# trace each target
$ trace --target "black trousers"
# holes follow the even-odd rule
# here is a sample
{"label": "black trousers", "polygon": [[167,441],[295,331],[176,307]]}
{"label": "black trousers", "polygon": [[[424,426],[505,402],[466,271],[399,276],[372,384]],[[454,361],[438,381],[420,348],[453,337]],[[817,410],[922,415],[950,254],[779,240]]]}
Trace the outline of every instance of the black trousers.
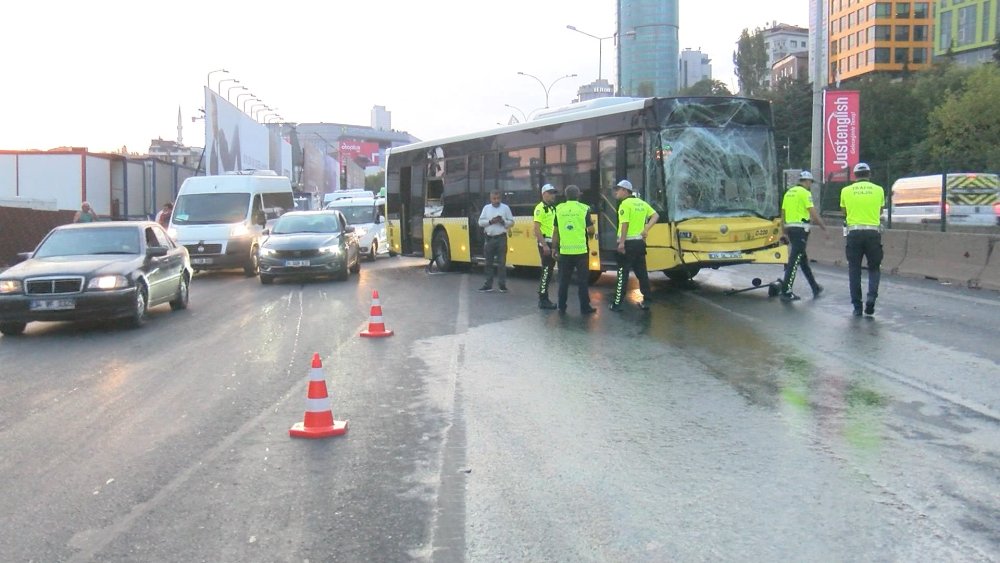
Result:
{"label": "black trousers", "polygon": [[866,260],[868,272],[868,286],[866,302],[874,303],[877,299],[880,280],[880,268],[883,257],[883,249],[880,232],[876,230],[859,230],[848,232],[846,239],[846,255],[849,272],[849,284],[851,301],[855,308],[860,308],[862,304],[862,295],[861,280],[862,260]]}
{"label": "black trousers", "polygon": [[495,274],[501,287],[506,285],[506,273],[507,235],[506,234],[494,237],[486,236],[484,244],[485,271],[486,277],[485,285],[492,286]]}
{"label": "black trousers", "polygon": [[538,292],[540,301],[548,301],[548,288],[556,262],[552,252],[551,243],[546,241],[545,245],[549,250],[549,255],[545,255],[541,246],[538,247],[542,270],[541,275]]}
{"label": "black trousers", "polygon": [[784,277],[782,285],[782,291],[786,293],[791,293],[795,280],[797,271],[800,267],[814,293],[818,285],[811,270],[806,252],[807,242],[809,234],[803,227],[788,227],[787,232],[790,248],[788,262],[786,263]]}
{"label": "black trousers", "polygon": [[625,240],[625,253],[615,253],[618,267],[616,287],[613,301],[613,305],[620,305],[623,299],[630,271],[634,271],[644,300],[651,299],[651,291],[646,264],[646,244],[644,240]]}
{"label": "black trousers", "polygon": [[567,305],[569,285],[574,276],[578,289],[578,295],[581,311],[590,307],[590,301],[588,283],[589,270],[588,263],[588,254],[570,255],[560,254],[558,259],[559,269],[558,306],[559,310],[565,310]]}

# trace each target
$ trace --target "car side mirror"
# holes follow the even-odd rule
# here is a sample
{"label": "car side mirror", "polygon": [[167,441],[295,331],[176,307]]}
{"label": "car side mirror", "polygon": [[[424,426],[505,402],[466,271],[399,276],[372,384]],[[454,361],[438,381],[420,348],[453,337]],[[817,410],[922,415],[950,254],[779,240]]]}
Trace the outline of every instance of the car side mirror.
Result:
{"label": "car side mirror", "polygon": [[355,232],[355,227],[352,225],[348,225],[344,228],[344,232],[347,233],[351,233]]}
{"label": "car side mirror", "polygon": [[15,258],[14,263],[15,264],[26,261],[26,260],[30,259],[33,253],[31,252],[20,252],[22,253],[17,253]]}
{"label": "car side mirror", "polygon": [[151,246],[147,248],[146,256],[151,258],[160,257],[165,257],[168,253],[168,248],[163,246]]}
{"label": "car side mirror", "polygon": [[270,230],[265,228],[262,232],[261,234],[264,236],[266,236],[270,234]]}

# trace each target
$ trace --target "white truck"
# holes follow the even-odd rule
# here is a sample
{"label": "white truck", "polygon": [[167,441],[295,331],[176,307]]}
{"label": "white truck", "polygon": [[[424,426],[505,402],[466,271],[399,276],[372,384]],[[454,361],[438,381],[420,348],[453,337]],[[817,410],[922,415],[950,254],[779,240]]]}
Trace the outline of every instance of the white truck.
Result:
{"label": "white truck", "polygon": [[167,231],[178,242],[188,249],[194,270],[211,269],[242,268],[247,276],[256,276],[258,272],[258,250],[261,233],[269,221],[294,208],[292,188],[289,179],[266,169],[220,175],[190,177],[181,185]]}
{"label": "white truck", "polygon": [[325,209],[336,209],[341,211],[350,225],[354,225],[359,241],[360,253],[366,255],[373,262],[378,254],[387,254],[389,250],[383,212],[384,206],[379,206],[376,198],[368,196],[336,199],[327,204]]}

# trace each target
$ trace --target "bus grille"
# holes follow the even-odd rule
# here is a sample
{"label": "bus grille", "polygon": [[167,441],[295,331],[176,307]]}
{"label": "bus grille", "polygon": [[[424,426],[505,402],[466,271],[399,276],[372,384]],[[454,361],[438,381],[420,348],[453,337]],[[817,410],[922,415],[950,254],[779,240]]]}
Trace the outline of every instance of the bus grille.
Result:
{"label": "bus grille", "polygon": [[26,293],[29,295],[48,295],[78,293],[82,291],[83,283],[83,277],[73,277],[71,278],[46,278],[30,279],[25,281]]}

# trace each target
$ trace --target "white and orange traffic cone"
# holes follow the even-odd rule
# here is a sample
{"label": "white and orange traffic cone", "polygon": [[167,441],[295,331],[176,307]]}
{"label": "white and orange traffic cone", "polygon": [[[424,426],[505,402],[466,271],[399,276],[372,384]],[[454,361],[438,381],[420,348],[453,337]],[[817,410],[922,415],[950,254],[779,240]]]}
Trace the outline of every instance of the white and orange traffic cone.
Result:
{"label": "white and orange traffic cone", "polygon": [[369,325],[367,330],[361,331],[360,336],[365,337],[385,337],[393,335],[393,331],[385,328],[384,322],[382,316],[382,311],[379,300],[379,295],[377,290],[373,290]]}
{"label": "white and orange traffic cone", "polygon": [[290,437],[313,438],[322,438],[343,435],[347,432],[348,421],[336,421],[333,416],[330,398],[327,393],[326,383],[319,354],[315,353],[312,359],[312,363],[309,375],[309,383],[306,402],[306,409],[303,422],[297,423],[290,428],[289,433]]}

